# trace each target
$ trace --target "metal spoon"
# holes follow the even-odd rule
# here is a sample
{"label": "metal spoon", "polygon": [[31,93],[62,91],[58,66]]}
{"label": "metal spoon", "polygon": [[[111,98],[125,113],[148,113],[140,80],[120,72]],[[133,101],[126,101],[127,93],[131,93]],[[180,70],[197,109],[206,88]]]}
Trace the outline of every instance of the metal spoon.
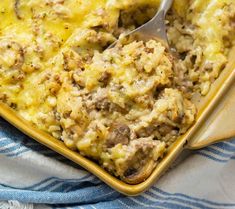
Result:
{"label": "metal spoon", "polygon": [[143,40],[146,41],[152,39],[156,39],[161,42],[168,48],[169,48],[168,38],[167,37],[165,21],[165,17],[168,11],[171,7],[174,0],[162,0],[158,11],[154,17],[148,22],[136,29],[130,32],[119,38],[119,40],[118,40],[109,46],[108,48],[111,48],[115,46],[118,42],[124,38],[129,36],[133,36],[139,40]]}

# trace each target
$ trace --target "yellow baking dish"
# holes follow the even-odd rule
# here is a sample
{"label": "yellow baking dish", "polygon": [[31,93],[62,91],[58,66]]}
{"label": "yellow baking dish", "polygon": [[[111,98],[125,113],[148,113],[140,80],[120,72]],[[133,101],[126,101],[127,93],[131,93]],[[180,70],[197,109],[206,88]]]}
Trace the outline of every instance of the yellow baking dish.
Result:
{"label": "yellow baking dish", "polygon": [[[184,149],[195,149],[204,147],[210,144],[230,137],[235,136],[235,129],[233,126],[233,122],[235,118],[235,111],[233,111],[233,105],[235,102],[233,95],[235,95],[235,86],[233,85],[234,79],[235,59],[234,61],[235,50],[232,50],[229,63],[218,79],[214,83],[209,94],[198,101],[194,101],[199,111],[196,122],[186,134],[177,139],[169,149],[166,156],[160,162],[149,177],[143,182],[138,184],[130,185],[121,181],[110,174],[92,161],[82,156],[77,152],[73,152],[65,146],[63,142],[56,139],[33,126],[28,122],[18,116],[14,110],[8,108],[4,104],[0,103],[0,115],[28,135],[50,148],[79,164],[97,176],[112,187],[121,192],[128,195],[136,195],[142,192],[152,185],[172,162],[175,158]],[[24,12],[19,12],[20,4],[15,4],[14,7],[15,17],[18,22],[16,26],[23,30],[20,24],[24,23],[23,16]],[[65,19],[69,17],[68,11],[57,10],[62,8],[60,7],[54,7],[55,11]],[[178,1],[176,2],[180,15],[185,12],[180,10],[180,9],[186,1]],[[5,0],[1,5],[8,5],[9,0]],[[58,31],[62,28],[52,27]],[[63,22],[59,22],[57,26],[61,26]],[[203,30],[209,24],[205,24]],[[13,15],[9,15],[10,19],[14,16]],[[158,2],[160,0],[154,0],[154,2]],[[36,106],[35,111],[39,111]],[[100,0],[100,2],[104,2],[104,0]],[[100,5],[98,4],[97,0],[95,4]],[[88,5],[89,9],[92,8]],[[102,11],[98,12],[102,14]]]}
{"label": "yellow baking dish", "polygon": [[181,137],[172,145],[166,155],[157,166],[149,177],[143,182],[139,184],[133,185],[125,183],[113,176],[98,165],[92,161],[80,155],[79,153],[72,151],[65,146],[64,143],[54,138],[48,134],[34,127],[28,122],[21,118],[11,109],[2,103],[0,103],[0,115],[20,130],[40,143],[50,148],[83,167],[95,175],[113,188],[122,193],[128,195],[137,195],[151,187],[164,172],[174,160],[182,151],[184,149],[196,149],[204,147],[216,142],[235,136],[235,112],[233,108],[235,104],[235,87],[234,83],[235,79],[235,49],[231,51],[228,65],[226,68],[221,74],[219,78],[215,81],[208,95],[200,99],[197,104],[199,111],[195,124]]}

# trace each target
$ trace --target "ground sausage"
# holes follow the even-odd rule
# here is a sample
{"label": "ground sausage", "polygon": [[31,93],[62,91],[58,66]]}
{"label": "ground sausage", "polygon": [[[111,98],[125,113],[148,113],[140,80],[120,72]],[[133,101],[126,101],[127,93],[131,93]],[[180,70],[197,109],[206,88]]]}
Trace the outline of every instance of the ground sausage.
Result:
{"label": "ground sausage", "polygon": [[129,143],[130,135],[130,129],[127,125],[123,124],[115,124],[111,126],[109,134],[107,139],[107,143],[106,144],[108,148],[111,148],[120,143],[125,145]]}

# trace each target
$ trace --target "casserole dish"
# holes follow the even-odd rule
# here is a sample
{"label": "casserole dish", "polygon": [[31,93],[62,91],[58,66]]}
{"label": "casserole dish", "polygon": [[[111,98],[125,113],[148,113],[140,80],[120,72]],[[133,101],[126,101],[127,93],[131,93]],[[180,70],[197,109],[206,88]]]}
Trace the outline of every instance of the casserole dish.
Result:
{"label": "casserole dish", "polygon": [[[204,135],[202,135],[203,131],[203,123],[208,120],[207,124],[212,124],[215,119],[213,115],[219,116],[218,109],[214,115],[215,108],[219,103],[219,99],[223,97],[233,81],[233,68],[234,70],[233,52],[231,52],[230,61],[218,80],[214,83],[209,94],[205,97],[201,98],[197,98],[194,102],[196,105],[199,112],[197,118],[195,125],[185,134],[176,140],[174,144],[168,150],[167,154],[157,167],[149,178],[144,177],[144,182],[139,184],[131,185],[126,184],[116,179],[102,169],[94,163],[78,154],[65,147],[61,141],[56,140],[42,131],[39,131],[31,125],[17,116],[13,111],[1,104],[1,115],[10,122],[30,136],[42,143],[81,165],[95,174],[107,183],[123,193],[133,195],[143,191],[149,187],[169,165],[172,160],[177,156],[184,147],[200,147],[205,146],[208,142],[202,141]],[[64,65],[66,72],[71,67],[65,55],[62,53],[64,57]],[[219,133],[220,138],[214,136],[209,142],[211,143],[225,137],[223,133]],[[22,17],[19,11],[19,5],[17,4],[15,8],[18,19],[21,21]],[[22,62],[23,52],[16,60],[17,68]],[[25,70],[29,70],[30,73],[32,69],[37,70],[37,66],[31,65],[33,66],[25,66]],[[149,167],[145,167],[146,174],[142,176],[147,176],[151,172]],[[6,51],[11,51],[11,45],[3,45],[6,49]],[[22,52],[17,44],[13,44],[13,49],[17,48],[19,52]],[[64,12],[61,18],[69,18],[69,16],[64,16]],[[230,106],[226,103],[219,108],[222,109],[225,105]],[[24,77],[20,75],[17,79],[21,79]],[[37,52],[40,53],[40,49],[36,48]],[[36,34],[39,32],[36,27]],[[57,14],[61,15],[61,10],[59,14],[57,10]],[[152,51],[148,49],[148,54]],[[30,53],[26,50],[26,55]],[[102,110],[102,106],[97,108]],[[230,98],[232,93],[227,96]],[[3,73],[3,79],[6,74]],[[99,14],[103,14],[100,10]],[[220,61],[217,57],[216,61]],[[97,148],[93,144],[93,148]],[[25,101],[28,101],[26,96]],[[33,16],[37,18],[39,16]],[[42,19],[45,16],[41,16]],[[5,98],[3,94],[3,99]],[[178,118],[177,120],[183,117]],[[215,120],[222,119],[220,118]],[[36,111],[38,111],[36,107]],[[27,104],[26,109],[27,111]]]}
{"label": "casserole dish", "polygon": [[17,116],[15,112],[4,104],[0,103],[0,115],[9,122],[20,130],[40,143],[46,146],[83,167],[95,175],[111,187],[124,194],[129,195],[137,195],[143,192],[153,185],[156,181],[172,163],[177,156],[181,153],[183,149],[198,149],[209,145],[235,136],[235,130],[234,126],[235,120],[235,112],[233,108],[235,104],[235,59],[234,61],[235,53],[234,49],[231,54],[229,63],[218,79],[213,85],[209,94],[198,102],[199,113],[197,117],[196,122],[187,132],[187,133],[178,139],[176,141],[172,146],[165,157],[161,161],[148,178],[142,183],[135,185],[128,184],[114,177],[98,165],[90,160],[80,155],[79,153],[72,151],[65,146],[64,143],[54,138],[48,134],[35,128],[28,122]]}

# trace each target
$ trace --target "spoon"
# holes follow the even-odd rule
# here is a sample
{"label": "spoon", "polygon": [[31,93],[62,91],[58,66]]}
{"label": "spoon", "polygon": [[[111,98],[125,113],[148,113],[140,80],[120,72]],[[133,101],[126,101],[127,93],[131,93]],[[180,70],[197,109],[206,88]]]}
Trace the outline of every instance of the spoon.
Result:
{"label": "spoon", "polygon": [[171,7],[174,0],[162,0],[159,8],[158,11],[154,17],[148,22],[136,29],[122,36],[116,41],[108,47],[108,49],[112,48],[121,40],[129,36],[133,36],[138,39],[146,41],[152,39],[156,39],[166,46],[168,48],[169,48],[169,44],[166,31],[165,18],[168,11]]}

